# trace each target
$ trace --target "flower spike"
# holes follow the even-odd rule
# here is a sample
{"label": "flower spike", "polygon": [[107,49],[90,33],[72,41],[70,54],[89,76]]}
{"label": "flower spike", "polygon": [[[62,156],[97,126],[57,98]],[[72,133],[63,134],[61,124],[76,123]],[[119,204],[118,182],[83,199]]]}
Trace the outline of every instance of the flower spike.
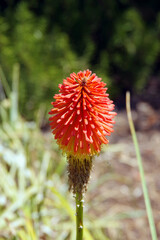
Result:
{"label": "flower spike", "polygon": [[51,128],[57,142],[62,150],[69,156],[73,156],[78,159],[89,159],[94,155],[99,153],[101,149],[102,144],[107,144],[108,142],[106,136],[109,136],[113,130],[113,126],[114,122],[113,119],[116,113],[112,112],[114,105],[112,101],[108,98],[108,94],[106,92],[107,88],[103,88],[107,85],[98,77],[89,70],[84,70],[86,71],[70,74],[70,76],[63,80],[63,84],[59,84],[59,94],[54,95],[55,102],[52,102],[53,107],[49,113],[51,116],[49,119]]}

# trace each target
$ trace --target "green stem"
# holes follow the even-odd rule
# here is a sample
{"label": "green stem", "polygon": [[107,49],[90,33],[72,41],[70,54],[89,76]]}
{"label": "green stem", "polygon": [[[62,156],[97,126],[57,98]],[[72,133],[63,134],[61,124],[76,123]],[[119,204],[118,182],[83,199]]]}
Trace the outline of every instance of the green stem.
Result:
{"label": "green stem", "polygon": [[82,194],[76,193],[76,240],[82,240],[83,238],[83,198]]}
{"label": "green stem", "polygon": [[127,114],[130,128],[131,132],[131,133],[135,147],[138,164],[140,174],[141,178],[142,185],[144,198],[147,212],[147,216],[148,216],[149,223],[152,239],[153,240],[157,240],[157,235],[154,221],[153,216],[151,205],[147,188],[146,184],[144,171],[143,166],[143,165],[139,148],[138,141],[137,139],[135,130],[132,118],[130,104],[130,94],[131,93],[127,92],[126,97],[126,102]]}

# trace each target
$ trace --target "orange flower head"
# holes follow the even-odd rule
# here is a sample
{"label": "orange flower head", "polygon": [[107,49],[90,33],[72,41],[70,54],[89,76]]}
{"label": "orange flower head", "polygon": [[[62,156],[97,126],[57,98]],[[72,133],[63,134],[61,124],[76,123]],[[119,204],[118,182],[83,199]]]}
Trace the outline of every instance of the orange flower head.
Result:
{"label": "orange flower head", "polygon": [[104,88],[106,84],[98,77],[89,70],[84,70],[86,71],[81,71],[76,74],[74,73],[70,74],[70,76],[63,80],[63,84],[59,84],[59,94],[54,95],[55,102],[52,102],[53,107],[49,113],[51,115],[52,115],[49,119],[51,128],[57,142],[62,150],[67,153],[68,156],[73,156],[78,159],[86,159],[100,152],[102,144],[106,144],[109,142],[106,137],[110,135],[113,130],[113,117],[117,114],[111,110],[115,109],[113,103],[108,97],[110,95],[106,93],[107,88]]}

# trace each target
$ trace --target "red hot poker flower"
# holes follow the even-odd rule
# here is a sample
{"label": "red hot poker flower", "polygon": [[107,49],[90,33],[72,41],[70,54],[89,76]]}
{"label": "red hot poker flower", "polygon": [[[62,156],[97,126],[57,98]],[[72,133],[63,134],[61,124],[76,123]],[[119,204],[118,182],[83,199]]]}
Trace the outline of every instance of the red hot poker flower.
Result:
{"label": "red hot poker flower", "polygon": [[55,136],[55,138],[63,151],[69,155],[73,156],[78,159],[82,159],[90,157],[100,152],[101,146],[102,144],[106,144],[109,142],[105,136],[109,136],[113,130],[113,117],[117,114],[111,111],[115,108],[114,107],[113,102],[108,98],[109,94],[106,93],[107,88],[104,88],[106,84],[99,78],[89,70],[86,71],[75,73],[70,74],[70,76],[63,80],[63,84],[59,84],[59,93],[54,96],[56,102],[52,102],[53,107],[49,113],[49,114],[54,115],[49,118],[52,132]]}

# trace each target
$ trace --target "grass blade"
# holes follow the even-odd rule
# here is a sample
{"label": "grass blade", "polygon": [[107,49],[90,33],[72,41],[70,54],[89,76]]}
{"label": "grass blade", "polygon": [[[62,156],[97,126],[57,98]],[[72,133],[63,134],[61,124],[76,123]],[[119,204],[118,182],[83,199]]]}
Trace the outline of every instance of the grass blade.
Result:
{"label": "grass blade", "polygon": [[4,88],[7,98],[9,98],[11,90],[10,91],[10,87],[8,83],[4,73],[1,66],[0,67],[0,79],[2,83],[3,88]]}
{"label": "grass blade", "polygon": [[19,79],[19,65],[18,63],[14,65],[13,70],[12,88],[11,97],[11,122],[15,122],[18,118],[18,95]]}
{"label": "grass blade", "polygon": [[157,235],[154,221],[153,216],[152,210],[149,197],[147,186],[146,184],[144,170],[143,165],[139,148],[139,146],[136,134],[135,129],[132,118],[130,103],[130,94],[128,91],[126,94],[126,106],[128,119],[131,132],[132,137],[135,147],[137,160],[138,162],[139,171],[140,173],[142,186],[145,203],[147,212],[147,216],[148,216],[149,223],[152,239],[153,240],[157,240]]}

